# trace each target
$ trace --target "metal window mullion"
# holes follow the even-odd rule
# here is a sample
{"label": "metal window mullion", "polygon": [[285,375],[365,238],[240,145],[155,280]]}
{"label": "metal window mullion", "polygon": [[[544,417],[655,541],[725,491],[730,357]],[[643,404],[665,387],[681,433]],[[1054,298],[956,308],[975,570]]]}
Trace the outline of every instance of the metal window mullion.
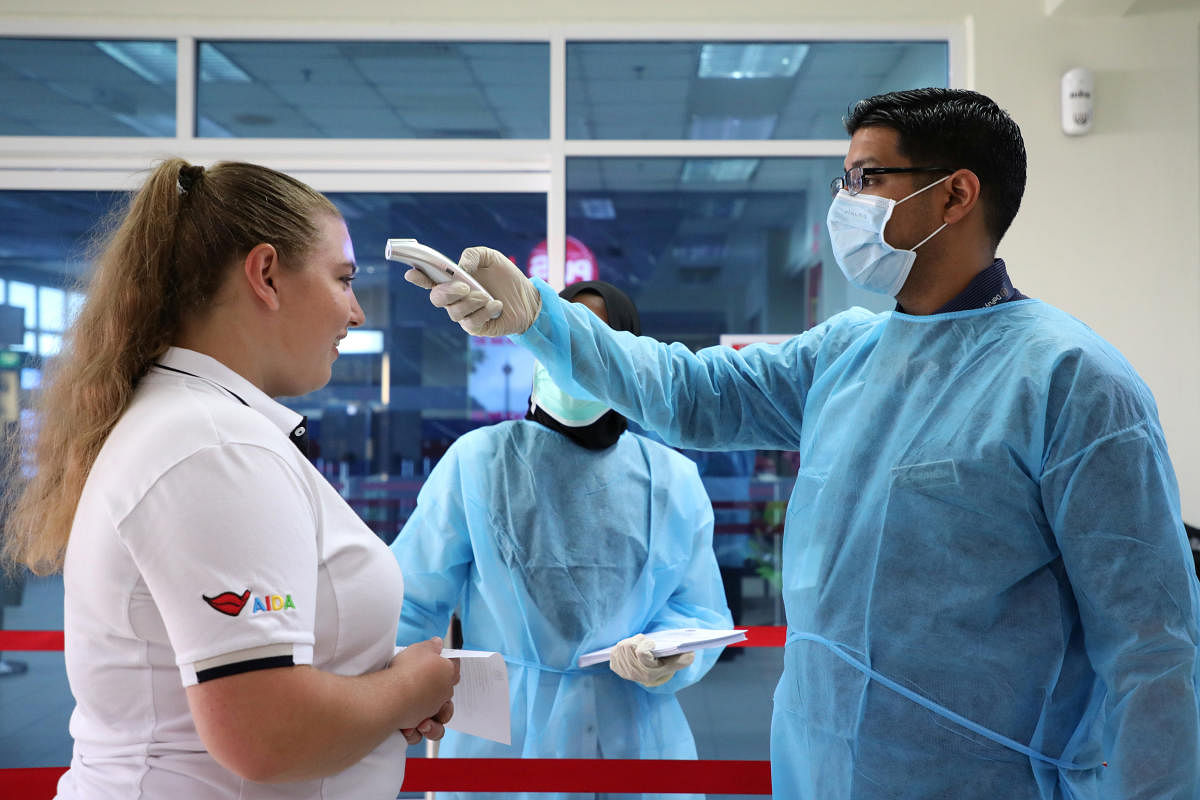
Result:
{"label": "metal window mullion", "polygon": [[196,103],[196,39],[192,36],[181,36],[176,39],[177,53],[176,99],[176,138],[181,148],[186,148],[195,139],[197,114]]}
{"label": "metal window mullion", "polygon": [[549,141],[550,159],[550,184],[547,196],[547,232],[548,284],[561,291],[565,284],[566,200],[565,170],[566,152],[566,41],[564,33],[557,33],[550,39],[550,136]]}

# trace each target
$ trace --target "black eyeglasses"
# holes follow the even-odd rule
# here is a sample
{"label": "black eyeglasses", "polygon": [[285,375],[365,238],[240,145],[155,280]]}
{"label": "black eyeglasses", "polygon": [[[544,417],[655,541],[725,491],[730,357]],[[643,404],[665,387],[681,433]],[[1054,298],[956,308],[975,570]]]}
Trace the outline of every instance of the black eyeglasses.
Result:
{"label": "black eyeglasses", "polygon": [[860,193],[863,189],[863,178],[867,175],[904,173],[939,172],[954,172],[952,168],[930,167],[855,167],[832,181],[830,187],[832,195],[836,196],[838,192],[844,189],[852,196]]}

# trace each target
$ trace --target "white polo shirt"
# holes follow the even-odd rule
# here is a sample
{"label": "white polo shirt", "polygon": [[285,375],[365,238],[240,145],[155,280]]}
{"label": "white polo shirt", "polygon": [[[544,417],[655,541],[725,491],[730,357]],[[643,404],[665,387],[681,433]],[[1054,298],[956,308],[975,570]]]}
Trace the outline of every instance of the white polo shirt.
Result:
{"label": "white polo shirt", "polygon": [[172,347],[139,383],[130,406],[108,437],[88,477],[75,517],[64,566],[66,667],[76,706],[69,725],[75,744],[71,766],[57,786],[63,799],[323,798],[395,798],[402,782],[406,744],[398,731],[354,767],[321,780],[272,785],[247,782],[219,765],[205,750],[190,715],[184,687],[231,673],[301,663],[346,676],[382,670],[392,656],[404,585],[395,559],[288,438],[302,418],[214,359],[193,351]]}

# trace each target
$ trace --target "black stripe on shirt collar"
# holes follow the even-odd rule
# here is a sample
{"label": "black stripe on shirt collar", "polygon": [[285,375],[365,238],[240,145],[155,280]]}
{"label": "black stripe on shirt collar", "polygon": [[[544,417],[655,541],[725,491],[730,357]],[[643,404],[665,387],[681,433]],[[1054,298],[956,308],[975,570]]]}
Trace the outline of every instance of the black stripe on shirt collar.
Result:
{"label": "black stripe on shirt collar", "polygon": [[203,380],[219,387],[237,400],[243,405],[249,407],[249,404],[240,396],[228,388],[218,382],[183,370],[168,366],[155,361],[155,366],[170,371]]}
{"label": "black stripe on shirt collar", "polygon": [[[305,456],[309,455],[310,442],[307,429],[307,417],[302,415],[300,423],[290,432],[288,438]],[[155,362],[155,366],[169,371],[207,381],[219,387],[240,402],[243,406],[250,407],[248,403],[240,396],[219,382],[176,368]]]}

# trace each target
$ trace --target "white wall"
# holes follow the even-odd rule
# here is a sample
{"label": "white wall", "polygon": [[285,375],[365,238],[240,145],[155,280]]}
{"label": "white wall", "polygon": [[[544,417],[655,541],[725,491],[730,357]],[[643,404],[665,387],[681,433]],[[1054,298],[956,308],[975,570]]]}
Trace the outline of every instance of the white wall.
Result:
{"label": "white wall", "polygon": [[[975,70],[977,87],[1006,107],[1022,127],[1029,155],[1029,183],[1021,211],[1001,248],[1019,288],[1073,313],[1115,344],[1129,359],[1154,391],[1179,479],[1185,520],[1200,526],[1200,175],[1198,169],[1200,66],[1198,51],[1199,14],[1192,11],[1116,18],[1017,19],[980,13],[976,19]],[[1092,133],[1079,139],[1059,133],[1058,79],[1065,70],[1081,64],[1095,70],[1096,121]]]}
{"label": "white wall", "polygon": [[[762,0],[737,4],[722,0],[607,0],[602,3],[543,0],[466,0],[444,4],[366,0],[259,0],[205,0],[126,0],[108,3],[101,19],[225,21],[255,19],[294,22],[454,23],[466,26],[493,23],[634,23],[643,22],[815,24],[946,23],[966,26],[969,44],[966,81],[1007,108],[1022,128],[1029,153],[1030,177],[1023,208],[1001,248],[1017,287],[1077,315],[1122,350],[1154,390],[1180,482],[1185,520],[1200,524],[1200,144],[1200,9],[1113,15],[1072,15],[1089,2],[1061,3],[1064,10],[1047,17],[1044,0],[924,0],[902,5],[890,0],[859,0],[853,4],[814,0]],[[1096,74],[1096,124],[1090,136],[1069,139],[1059,131],[1058,90],[1061,73],[1076,65],[1089,66]],[[77,0],[0,0],[0,18],[96,18],[93,5]],[[1108,2],[1099,7],[1155,8],[1163,4]]]}

